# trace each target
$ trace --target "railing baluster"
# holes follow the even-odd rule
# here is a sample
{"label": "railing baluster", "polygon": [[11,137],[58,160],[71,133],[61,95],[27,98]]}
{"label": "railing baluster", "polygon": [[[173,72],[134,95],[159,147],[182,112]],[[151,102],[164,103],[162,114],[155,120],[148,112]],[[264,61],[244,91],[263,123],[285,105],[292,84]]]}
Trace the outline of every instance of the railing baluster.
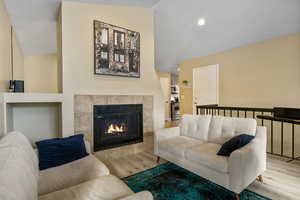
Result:
{"label": "railing baluster", "polygon": [[281,156],[283,156],[283,122],[281,122]]}
{"label": "railing baluster", "polygon": [[271,154],[275,153],[273,151],[273,120],[271,120]]}
{"label": "railing baluster", "polygon": [[[197,106],[197,114],[201,114],[222,115],[226,116],[227,115],[231,117],[235,116],[239,118],[245,116],[245,118],[252,118],[257,120],[257,121],[261,120],[261,126],[269,125],[269,123],[265,124],[265,120],[271,121],[270,134],[268,137],[270,140],[270,152],[267,153],[279,156],[292,159],[290,161],[296,160],[300,160],[300,157],[297,157],[296,147],[295,140],[295,124],[300,125],[299,121],[290,119],[274,117],[274,109],[270,108],[259,108],[237,107],[231,107],[227,106],[227,107],[215,105],[208,105],[204,106]],[[292,144],[289,143],[289,145],[292,145],[292,150],[291,155],[284,152],[285,143],[284,142],[285,137],[284,132],[286,128],[284,123],[292,124]],[[277,145],[277,139],[275,144],[274,141],[277,137],[277,134],[275,134],[275,129],[277,132],[277,127],[281,135],[277,138],[281,137],[280,145],[280,152],[276,152],[278,151],[275,145]],[[281,130],[277,125],[273,122],[277,122],[281,123]]]}
{"label": "railing baluster", "polygon": [[292,158],[294,161],[295,158],[295,154],[294,156],[295,152],[294,153],[295,149],[295,125],[293,122],[292,127]]}

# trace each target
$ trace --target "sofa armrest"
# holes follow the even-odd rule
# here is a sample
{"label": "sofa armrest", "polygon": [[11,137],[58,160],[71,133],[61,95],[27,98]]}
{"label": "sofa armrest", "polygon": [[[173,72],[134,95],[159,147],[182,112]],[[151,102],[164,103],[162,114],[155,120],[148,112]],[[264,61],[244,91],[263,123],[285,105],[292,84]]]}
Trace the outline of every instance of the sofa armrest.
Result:
{"label": "sofa armrest", "polygon": [[159,129],[154,132],[154,152],[157,156],[158,154],[158,144],[159,142],[164,140],[175,136],[179,136],[180,134],[180,128],[178,127],[173,127],[171,128],[167,128]]}
{"label": "sofa armrest", "polygon": [[245,146],[235,151],[230,155],[229,160],[229,166],[230,186],[231,190],[237,193],[239,193],[243,190],[256,179],[256,177],[262,173],[266,170],[266,152],[267,136],[267,132],[266,127],[261,127],[257,127],[256,135],[252,142]]}
{"label": "sofa armrest", "polygon": [[141,191],[143,192],[139,192],[123,198],[119,199],[120,200],[153,200],[153,198],[152,194],[148,191]]}
{"label": "sofa armrest", "polygon": [[155,132],[155,140],[160,141],[176,136],[179,136],[180,134],[180,128],[178,127],[174,127],[170,128],[166,128],[160,129],[156,131]]}
{"label": "sofa armrest", "polygon": [[84,140],[86,151],[88,154],[92,154],[90,153],[92,152],[90,143],[86,140]]}
{"label": "sofa armrest", "polygon": [[40,171],[39,175],[38,192],[39,195],[44,195],[53,192],[71,187],[100,177],[106,176],[110,174],[109,170],[106,165],[93,155],[90,155],[75,161],[59,166]]}

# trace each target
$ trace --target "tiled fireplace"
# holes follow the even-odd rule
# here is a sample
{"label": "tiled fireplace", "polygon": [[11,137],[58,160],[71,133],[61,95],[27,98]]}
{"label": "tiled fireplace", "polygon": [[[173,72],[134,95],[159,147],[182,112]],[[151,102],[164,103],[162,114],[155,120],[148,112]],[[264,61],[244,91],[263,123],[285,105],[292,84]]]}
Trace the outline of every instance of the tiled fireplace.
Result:
{"label": "tiled fireplace", "polygon": [[143,141],[143,104],[125,104],[123,105],[94,105],[93,117],[94,131],[93,133],[94,137],[94,152],[98,151],[126,145],[138,143]]}
{"label": "tiled fireplace", "polygon": [[[102,159],[117,158],[130,154],[153,149],[153,96],[147,95],[127,95],[129,96],[121,95],[74,95],[74,126],[76,133],[84,133],[85,137],[91,144],[96,156]],[[123,134],[122,128],[125,131],[127,127],[122,127],[122,117],[130,119],[129,123],[133,123],[134,116],[123,115],[124,111],[116,115],[115,111],[122,109],[130,105],[131,108],[139,108],[140,116],[138,123],[142,123],[142,131],[140,133],[139,130],[132,132],[126,132],[131,135],[128,140],[123,138],[127,136]],[[101,140],[98,140],[98,136],[94,134],[94,108],[100,108],[101,113],[110,117],[114,115],[115,119],[111,121],[113,124],[105,124],[101,132],[106,135],[101,138]],[[115,142],[120,139],[123,139],[126,140],[122,142]],[[108,109],[104,112],[106,105]],[[106,136],[111,137],[109,140]],[[127,111],[126,113],[131,113]]]}

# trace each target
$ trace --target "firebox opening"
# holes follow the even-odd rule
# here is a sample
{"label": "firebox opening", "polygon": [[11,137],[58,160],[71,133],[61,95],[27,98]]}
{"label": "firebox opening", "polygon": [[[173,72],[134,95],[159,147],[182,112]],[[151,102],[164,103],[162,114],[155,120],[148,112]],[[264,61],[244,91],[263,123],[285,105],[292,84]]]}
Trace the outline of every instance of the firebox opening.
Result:
{"label": "firebox opening", "polygon": [[126,132],[127,130],[127,128],[125,124],[123,123],[121,124],[110,124],[105,132],[107,134],[118,134],[122,135],[121,134]]}
{"label": "firebox opening", "polygon": [[94,108],[94,151],[98,151],[107,149],[136,143],[143,142],[143,104],[131,104],[129,105],[95,105]]}

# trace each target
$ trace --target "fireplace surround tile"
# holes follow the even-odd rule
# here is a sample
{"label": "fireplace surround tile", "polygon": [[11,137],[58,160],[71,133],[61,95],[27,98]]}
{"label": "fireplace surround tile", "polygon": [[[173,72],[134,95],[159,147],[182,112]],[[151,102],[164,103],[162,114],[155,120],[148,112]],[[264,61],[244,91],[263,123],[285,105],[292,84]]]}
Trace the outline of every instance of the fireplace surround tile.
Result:
{"label": "fireplace surround tile", "polygon": [[[144,100],[143,96],[133,96],[133,102],[131,103],[136,104],[143,104],[143,98]],[[151,98],[151,96],[147,97],[150,98]]]}
{"label": "fireplace surround tile", "polygon": [[75,113],[75,130],[78,131],[83,131],[92,130],[92,122],[93,118],[92,113]]}
{"label": "fireplace surround tile", "polygon": [[108,98],[106,97],[95,95],[93,96],[92,97],[92,106],[93,104],[96,105],[107,105],[108,103]]}
{"label": "fireplace surround tile", "polygon": [[75,133],[83,133],[88,141],[93,145],[93,105],[102,105],[125,104],[143,104],[143,115],[144,137],[144,142],[120,147],[102,151],[96,152],[95,154],[102,158],[107,158],[111,157],[118,158],[119,156],[126,155],[152,149],[153,147],[153,143],[151,135],[153,135],[153,96],[149,95],[74,95],[74,125]]}
{"label": "fireplace surround tile", "polygon": [[93,111],[93,106],[92,108],[93,100],[92,96],[86,95],[77,95],[75,99],[74,100],[74,112],[77,113],[92,113]]}

